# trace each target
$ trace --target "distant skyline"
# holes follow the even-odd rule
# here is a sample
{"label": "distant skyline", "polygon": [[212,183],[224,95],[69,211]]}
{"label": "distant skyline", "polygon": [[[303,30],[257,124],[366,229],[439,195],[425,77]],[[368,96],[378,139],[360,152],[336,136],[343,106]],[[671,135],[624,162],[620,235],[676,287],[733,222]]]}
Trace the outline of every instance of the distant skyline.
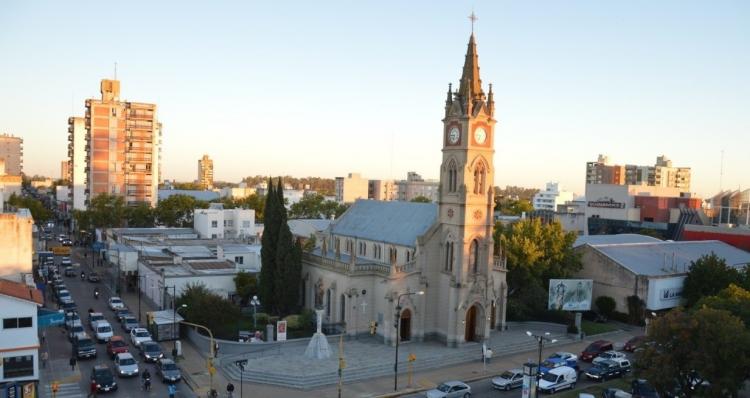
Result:
{"label": "distant skyline", "polygon": [[483,1],[467,2],[398,1],[358,2],[130,2],[126,5],[100,2],[8,1],[0,6],[0,131],[24,138],[24,172],[57,177],[67,153],[67,117],[83,115],[85,98],[99,98],[99,80],[113,77],[115,61],[124,100],[156,103],[163,126],[163,179],[196,180],[196,161],[206,152],[214,161],[215,180],[237,182],[247,175],[342,176],[355,171],[370,179],[402,179],[412,170],[427,178],[437,178],[441,155],[443,106],[449,81],[457,85],[470,32],[469,14],[474,10],[479,18],[475,26],[483,85],[493,83],[496,105],[495,184],[543,188],[546,182],[558,181],[563,189],[583,194],[586,162],[606,153],[615,164],[651,164],[663,153],[677,166],[692,167],[692,190],[705,197],[718,192],[722,149],[724,153],[723,189],[750,188],[750,111],[750,1],[650,1],[612,2],[547,0],[536,2]]}

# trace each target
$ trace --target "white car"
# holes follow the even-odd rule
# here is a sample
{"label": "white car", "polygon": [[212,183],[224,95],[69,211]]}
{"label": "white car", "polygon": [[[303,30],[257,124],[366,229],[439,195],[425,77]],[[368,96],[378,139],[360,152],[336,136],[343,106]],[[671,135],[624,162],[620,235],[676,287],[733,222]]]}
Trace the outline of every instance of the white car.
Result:
{"label": "white car", "polygon": [[104,343],[109,341],[113,336],[113,330],[110,324],[105,320],[101,320],[93,323],[93,328],[97,341]]}
{"label": "white car", "polygon": [[428,398],[469,398],[471,395],[471,387],[467,384],[460,381],[448,381],[439,385],[437,388],[427,391],[425,395]]}
{"label": "white car", "polygon": [[597,356],[594,360],[593,358],[592,365],[606,360],[612,360],[619,363],[619,360],[628,359],[625,353],[617,351],[607,351]]}
{"label": "white car", "polygon": [[549,356],[548,358],[559,358],[562,360],[576,360],[578,359],[577,355],[574,354],[569,352],[555,352],[555,353]]}
{"label": "white car", "polygon": [[538,384],[538,390],[545,393],[553,394],[558,391],[564,389],[574,389],[577,381],[577,372],[573,368],[566,366],[562,366],[553,369],[543,375]]}
{"label": "white car", "polygon": [[130,333],[132,343],[137,347],[140,347],[140,344],[145,341],[152,341],[151,336],[147,329],[143,328],[133,328]]}
{"label": "white car", "polygon": [[132,355],[132,354],[126,352],[124,353],[120,353],[116,355],[114,361],[114,365],[115,371],[119,377],[130,377],[137,376],[139,373],[138,363]]}
{"label": "white car", "polygon": [[110,309],[114,311],[118,309],[123,309],[126,307],[120,297],[111,297],[108,301],[108,305]]}

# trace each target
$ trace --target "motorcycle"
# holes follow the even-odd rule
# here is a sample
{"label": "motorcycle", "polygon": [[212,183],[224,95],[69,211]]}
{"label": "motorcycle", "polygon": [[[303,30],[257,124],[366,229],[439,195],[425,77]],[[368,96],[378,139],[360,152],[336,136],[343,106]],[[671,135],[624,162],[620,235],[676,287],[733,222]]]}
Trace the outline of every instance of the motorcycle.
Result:
{"label": "motorcycle", "polygon": [[98,299],[99,295],[99,291],[97,289],[96,291],[95,289],[94,294],[95,299]]}
{"label": "motorcycle", "polygon": [[150,377],[146,377],[143,381],[143,389],[148,392],[151,388],[151,379]]}
{"label": "motorcycle", "polygon": [[82,272],[80,276],[82,281],[85,280],[85,273]]}

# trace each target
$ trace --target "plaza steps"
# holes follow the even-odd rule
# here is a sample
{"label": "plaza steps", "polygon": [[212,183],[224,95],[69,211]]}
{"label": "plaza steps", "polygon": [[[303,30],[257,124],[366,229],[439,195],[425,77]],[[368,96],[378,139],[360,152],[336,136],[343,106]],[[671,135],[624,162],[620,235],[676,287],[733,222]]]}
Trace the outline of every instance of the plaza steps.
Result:
{"label": "plaza steps", "polygon": [[[330,385],[338,384],[338,375],[336,371],[306,375],[280,374],[276,372],[266,372],[255,369],[248,369],[243,372],[242,380],[255,383],[276,385],[285,387],[305,390]],[[415,361],[413,365],[413,372],[417,372],[470,362],[479,362],[481,358],[481,345],[476,344],[453,349],[447,348],[446,356],[435,356]],[[350,383],[373,378],[384,377],[393,375],[393,361],[352,369],[344,369],[343,378],[344,383]],[[534,339],[522,342],[510,342],[493,346],[493,358],[527,352],[536,352],[538,344]],[[240,370],[232,364],[225,364],[222,369],[227,377],[237,381],[240,381]],[[407,374],[408,364],[404,358],[408,353],[408,345],[402,346],[403,350],[399,366],[399,376],[405,378]],[[545,344],[545,347],[552,347],[571,343],[576,341],[564,334],[549,336],[559,341],[553,344]],[[532,359],[536,354],[531,354]]]}

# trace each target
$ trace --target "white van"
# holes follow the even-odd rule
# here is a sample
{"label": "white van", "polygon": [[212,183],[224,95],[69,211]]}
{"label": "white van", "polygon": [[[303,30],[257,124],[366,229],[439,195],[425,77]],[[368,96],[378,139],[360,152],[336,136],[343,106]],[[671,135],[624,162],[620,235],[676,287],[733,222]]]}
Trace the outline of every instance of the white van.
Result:
{"label": "white van", "polygon": [[110,324],[105,320],[99,320],[101,321],[96,321],[93,325],[94,332],[97,340],[102,343],[108,342],[113,336],[113,330]]}
{"label": "white van", "polygon": [[538,387],[539,391],[553,394],[557,391],[565,389],[571,389],[575,388],[577,377],[576,369],[566,366],[562,366],[552,369],[544,374],[539,381]]}

